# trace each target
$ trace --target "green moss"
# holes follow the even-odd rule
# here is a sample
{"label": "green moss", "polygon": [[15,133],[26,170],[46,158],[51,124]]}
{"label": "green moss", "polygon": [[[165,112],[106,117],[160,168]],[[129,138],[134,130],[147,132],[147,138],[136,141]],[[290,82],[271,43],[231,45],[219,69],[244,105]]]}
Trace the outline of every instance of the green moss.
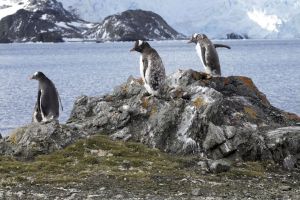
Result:
{"label": "green moss", "polygon": [[[183,176],[184,174],[180,170],[183,158],[171,156],[163,153],[156,149],[151,149],[139,143],[114,141],[110,140],[107,136],[97,135],[88,139],[84,139],[68,147],[63,150],[57,151],[49,155],[43,155],[36,157],[35,161],[27,162],[21,162],[9,157],[0,157],[0,178],[8,180],[12,183],[25,182],[30,182],[26,177],[31,177],[30,181],[36,184],[41,183],[62,184],[81,181],[85,178],[88,178],[92,173],[103,172],[114,177],[119,180],[129,180],[134,181],[142,179],[150,182],[146,183],[150,186],[153,182],[151,178],[152,174],[159,174],[162,176],[172,176],[176,175]],[[96,154],[91,154],[91,150],[103,150],[109,152],[111,156],[106,156],[100,157]]]}
{"label": "green moss", "polygon": [[264,177],[266,176],[266,172],[265,163],[259,162],[247,162],[240,166],[236,167],[235,167],[231,170],[228,172],[222,174],[225,175],[226,175],[233,178],[241,178],[261,177],[259,178]]}
{"label": "green moss", "polygon": [[[155,191],[163,196],[166,192],[175,194],[179,191],[190,194],[191,188],[195,188],[195,184],[199,180],[205,180],[206,184],[196,184],[206,192],[214,191],[218,186],[218,190],[226,191],[230,187],[238,187],[235,185],[215,185],[214,183],[224,179],[229,179],[233,180],[242,178],[265,177],[265,173],[266,169],[265,165],[258,163],[245,163],[244,165],[233,167],[231,171],[216,175],[210,174],[204,175],[196,164],[198,159],[196,156],[177,156],[164,153],[156,149],[149,148],[139,143],[130,142],[114,141],[110,140],[108,136],[100,135],[96,135],[88,139],[84,139],[64,149],[51,154],[38,156],[34,161],[28,162],[21,162],[9,157],[0,157],[0,186],[4,187],[9,186],[13,186],[22,184],[26,185],[37,186],[41,184],[48,184],[52,187],[72,187],[77,184],[91,186],[93,183],[97,189],[101,185],[107,187],[119,187],[129,191],[135,191],[139,192],[142,190],[151,193]],[[106,154],[99,154],[97,153],[105,150]],[[197,180],[195,182],[187,180]]]}
{"label": "green moss", "polygon": [[80,161],[84,164],[91,165],[95,165],[100,163],[100,159],[94,156],[87,156],[85,157]]}

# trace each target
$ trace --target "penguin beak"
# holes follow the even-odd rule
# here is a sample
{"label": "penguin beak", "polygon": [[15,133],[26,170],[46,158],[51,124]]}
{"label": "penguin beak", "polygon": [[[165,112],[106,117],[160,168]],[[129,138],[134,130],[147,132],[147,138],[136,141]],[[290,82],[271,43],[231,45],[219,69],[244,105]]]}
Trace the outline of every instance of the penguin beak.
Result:
{"label": "penguin beak", "polygon": [[186,43],[190,44],[188,43],[193,43],[192,39],[191,39]]}
{"label": "penguin beak", "polygon": [[135,48],[133,48],[129,51],[131,52],[135,51]]}

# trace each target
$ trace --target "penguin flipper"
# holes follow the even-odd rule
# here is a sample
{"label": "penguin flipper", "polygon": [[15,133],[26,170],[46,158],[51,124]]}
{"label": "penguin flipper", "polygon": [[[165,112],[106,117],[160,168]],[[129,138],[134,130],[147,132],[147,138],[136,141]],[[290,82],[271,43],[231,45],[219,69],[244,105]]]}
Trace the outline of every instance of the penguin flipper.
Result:
{"label": "penguin flipper", "polygon": [[40,105],[41,92],[42,91],[38,90],[37,100],[34,107],[34,110],[32,118],[32,122],[40,122],[42,121],[42,117]]}
{"label": "penguin flipper", "polygon": [[60,96],[58,92],[57,88],[55,88],[57,94],[58,100],[59,98],[59,103],[61,107],[62,112],[63,111],[63,107]]}
{"label": "penguin flipper", "polygon": [[39,112],[41,112],[41,107],[40,109],[41,101],[41,90],[38,90],[38,92],[36,104],[36,110]]}
{"label": "penguin flipper", "polygon": [[214,44],[215,49],[216,48],[220,48],[218,47],[223,48],[231,49],[231,47],[227,45],[221,44]]}
{"label": "penguin flipper", "polygon": [[206,50],[205,47],[201,47],[203,46],[199,47],[201,48],[202,60],[204,65],[207,66],[206,58],[205,54]]}

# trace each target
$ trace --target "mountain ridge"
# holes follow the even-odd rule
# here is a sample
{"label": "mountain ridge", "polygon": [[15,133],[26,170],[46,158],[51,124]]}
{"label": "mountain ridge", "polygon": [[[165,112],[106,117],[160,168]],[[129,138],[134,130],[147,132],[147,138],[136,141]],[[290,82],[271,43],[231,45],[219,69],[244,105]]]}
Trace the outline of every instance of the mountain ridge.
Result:
{"label": "mountain ridge", "polygon": [[[53,42],[94,40],[101,41],[129,41],[141,39],[150,40],[182,39],[186,37],[179,33],[170,26],[162,17],[155,13],[149,11],[137,10],[129,10],[122,13],[108,16],[102,22],[96,23],[91,23],[81,19],[73,10],[67,11],[59,1],[55,0],[4,0],[0,5],[0,43],[21,42]],[[145,27],[143,23],[147,23]]]}
{"label": "mountain ridge", "polygon": [[80,16],[85,20],[97,22],[104,19],[106,16],[130,9],[137,9],[150,10],[160,15],[174,28],[178,31],[186,35],[190,35],[196,32],[202,32],[207,34],[214,38],[226,38],[226,34],[235,33],[241,35],[246,35],[254,39],[283,39],[300,38],[300,0],[257,0],[246,2],[242,0],[216,0],[208,2],[203,0],[190,0],[183,5],[181,0],[163,0],[165,1],[154,0],[150,2],[145,0],[117,0],[113,1],[105,0],[92,0],[88,1],[76,0],[60,0],[66,8],[75,9]]}
{"label": "mountain ridge", "polygon": [[141,39],[142,40],[159,40],[178,39],[182,39],[186,37],[179,33],[170,26],[168,24],[163,18],[154,12],[142,10],[138,9],[139,10],[127,10],[121,13],[114,14],[107,17],[100,23],[90,30],[91,34],[87,34],[89,38],[95,38],[99,41],[133,41]]}
{"label": "mountain ridge", "polygon": [[[183,4],[180,0],[166,0],[162,2],[158,0],[154,0],[150,2],[145,0],[117,0],[113,1],[105,0],[91,0],[87,1],[77,0],[2,0],[0,3],[0,20],[10,15],[15,14],[18,10],[23,9],[33,13],[39,10],[51,9],[60,12],[65,15],[71,15],[77,20],[71,26],[77,29],[83,29],[79,32],[83,33],[87,29],[91,29],[98,25],[107,17],[111,15],[116,15],[127,10],[136,10],[140,9],[154,12],[162,17],[173,28],[179,32],[188,35],[201,32],[210,36],[210,38],[225,39],[249,38],[252,39],[293,39],[300,38],[300,0],[255,0],[250,2],[246,2],[241,0],[215,0],[207,3],[202,0],[191,0],[187,3]],[[58,29],[62,29],[69,25],[65,23],[60,23],[61,27]]]}

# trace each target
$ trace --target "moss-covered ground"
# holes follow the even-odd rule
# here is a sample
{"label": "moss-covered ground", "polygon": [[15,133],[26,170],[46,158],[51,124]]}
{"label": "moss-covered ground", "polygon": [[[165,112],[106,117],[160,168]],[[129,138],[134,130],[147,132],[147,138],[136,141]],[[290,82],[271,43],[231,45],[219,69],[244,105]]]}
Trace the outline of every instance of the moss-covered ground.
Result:
{"label": "moss-covered ground", "polygon": [[274,164],[266,162],[251,162],[235,164],[229,172],[217,174],[211,174],[200,168],[196,163],[200,160],[195,156],[177,156],[164,153],[156,149],[152,149],[138,143],[117,141],[110,140],[107,136],[101,135],[97,135],[82,140],[64,149],[51,154],[38,156],[35,160],[27,162],[18,161],[10,157],[0,157],[0,188],[26,187],[30,186],[32,188],[46,185],[49,188],[59,187],[68,188],[76,188],[80,190],[91,190],[96,191],[100,188],[104,188],[112,191],[116,189],[134,194],[142,197],[148,194],[156,194],[157,196],[190,198],[193,190],[199,189],[199,195],[226,198],[237,195],[254,196],[258,194],[257,192],[268,191],[267,195],[277,195],[276,191],[282,186],[288,186],[297,190],[297,184],[299,184],[299,174],[297,173],[290,177],[291,181],[284,182],[285,178],[290,174],[279,170]]}

